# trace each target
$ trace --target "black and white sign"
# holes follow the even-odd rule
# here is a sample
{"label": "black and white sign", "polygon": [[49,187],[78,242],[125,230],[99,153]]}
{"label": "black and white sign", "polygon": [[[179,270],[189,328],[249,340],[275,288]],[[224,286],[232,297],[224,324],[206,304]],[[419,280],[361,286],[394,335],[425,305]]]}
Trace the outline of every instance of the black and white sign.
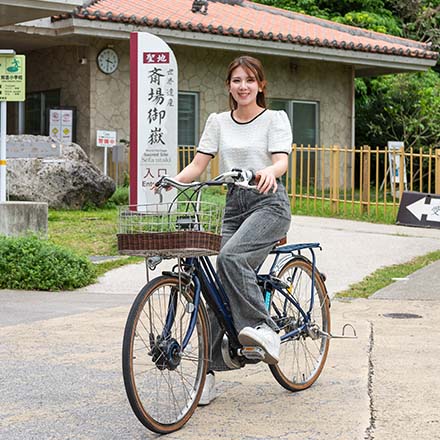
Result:
{"label": "black and white sign", "polygon": [[[167,44],[159,38],[146,32],[131,33],[130,47],[130,204],[136,205],[157,202],[157,198],[151,190],[151,185],[164,175],[175,176],[177,172],[177,129],[178,73],[177,64],[174,54]],[[169,191],[164,196],[164,202],[171,201],[175,195],[175,191]]]}
{"label": "black and white sign", "polygon": [[435,195],[417,192],[404,192],[402,196],[397,219],[398,224],[414,226],[440,228],[440,195]]}

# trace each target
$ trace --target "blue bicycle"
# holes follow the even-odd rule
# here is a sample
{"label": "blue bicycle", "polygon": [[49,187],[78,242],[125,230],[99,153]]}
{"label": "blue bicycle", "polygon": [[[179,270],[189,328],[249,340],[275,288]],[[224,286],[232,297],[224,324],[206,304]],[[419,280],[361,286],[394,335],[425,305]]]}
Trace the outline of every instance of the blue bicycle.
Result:
{"label": "blue bicycle", "polygon": [[[178,430],[187,422],[196,409],[203,389],[210,356],[208,316],[205,303],[213,310],[225,333],[222,345],[222,353],[225,363],[233,369],[261,361],[264,352],[257,347],[244,347],[239,343],[225,291],[208,256],[218,252],[220,244],[221,207],[201,200],[202,190],[210,186],[229,184],[252,188],[252,173],[245,170],[236,170],[223,174],[208,182],[183,184],[165,176],[155,185],[159,190],[166,187],[177,188],[178,194],[172,202],[148,206],[129,207],[122,210],[120,216],[122,226],[118,239],[120,252],[146,256],[149,269],[153,269],[166,257],[177,257],[177,263],[173,269],[150,281],[141,289],[130,310],[125,329],[122,354],[124,383],[131,407],[141,423],[154,432],[165,434]],[[272,318],[278,325],[282,343],[279,363],[268,367],[278,383],[289,391],[299,391],[310,387],[318,378],[326,361],[330,337],[330,302],[325,285],[325,277],[316,269],[314,249],[319,248],[319,243],[277,245],[270,254],[269,271],[262,273],[261,267],[257,268],[257,278],[266,305]],[[306,250],[310,255],[310,259],[303,255]]]}

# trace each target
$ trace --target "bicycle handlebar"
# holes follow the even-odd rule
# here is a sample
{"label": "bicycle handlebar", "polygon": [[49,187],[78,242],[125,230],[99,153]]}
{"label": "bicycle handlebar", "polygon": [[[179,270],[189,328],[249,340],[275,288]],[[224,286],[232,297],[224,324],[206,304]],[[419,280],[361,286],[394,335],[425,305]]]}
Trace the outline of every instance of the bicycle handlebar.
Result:
{"label": "bicycle handlebar", "polygon": [[255,189],[256,185],[250,184],[255,181],[255,172],[252,170],[233,169],[233,170],[221,174],[209,181],[201,182],[195,181],[197,182],[186,183],[180,182],[168,176],[162,176],[154,185],[155,191],[159,193],[162,188],[172,187],[178,189],[184,189],[195,188],[199,189],[205,186],[218,186],[229,183],[232,183],[238,186],[249,189]]}

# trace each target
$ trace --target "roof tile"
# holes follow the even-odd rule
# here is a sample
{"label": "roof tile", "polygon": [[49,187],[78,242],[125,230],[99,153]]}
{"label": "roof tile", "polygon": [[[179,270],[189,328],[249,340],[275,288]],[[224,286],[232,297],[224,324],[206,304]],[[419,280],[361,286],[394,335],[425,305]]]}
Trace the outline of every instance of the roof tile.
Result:
{"label": "roof tile", "polygon": [[337,23],[252,2],[248,0],[210,0],[207,15],[191,12],[193,0],[95,0],[78,9],[72,14],[53,17],[54,21],[73,15],[81,19],[94,20],[131,22],[141,25],[160,27],[169,27],[187,32],[200,32],[248,38],[289,42],[295,44],[326,47],[356,51],[373,52],[403,56],[437,59],[439,53],[431,51],[427,44]]}

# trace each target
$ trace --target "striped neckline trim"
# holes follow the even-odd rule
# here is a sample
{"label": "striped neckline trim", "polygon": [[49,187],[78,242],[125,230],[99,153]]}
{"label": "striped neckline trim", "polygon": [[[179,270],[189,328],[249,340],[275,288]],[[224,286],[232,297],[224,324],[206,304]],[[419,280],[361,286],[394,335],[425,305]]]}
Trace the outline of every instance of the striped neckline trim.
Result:
{"label": "striped neckline trim", "polygon": [[267,108],[266,108],[258,114],[253,118],[250,120],[246,122],[240,122],[235,119],[233,115],[233,111],[230,112],[231,119],[237,124],[241,125],[245,125],[250,123],[254,121],[264,113],[266,112]]}

